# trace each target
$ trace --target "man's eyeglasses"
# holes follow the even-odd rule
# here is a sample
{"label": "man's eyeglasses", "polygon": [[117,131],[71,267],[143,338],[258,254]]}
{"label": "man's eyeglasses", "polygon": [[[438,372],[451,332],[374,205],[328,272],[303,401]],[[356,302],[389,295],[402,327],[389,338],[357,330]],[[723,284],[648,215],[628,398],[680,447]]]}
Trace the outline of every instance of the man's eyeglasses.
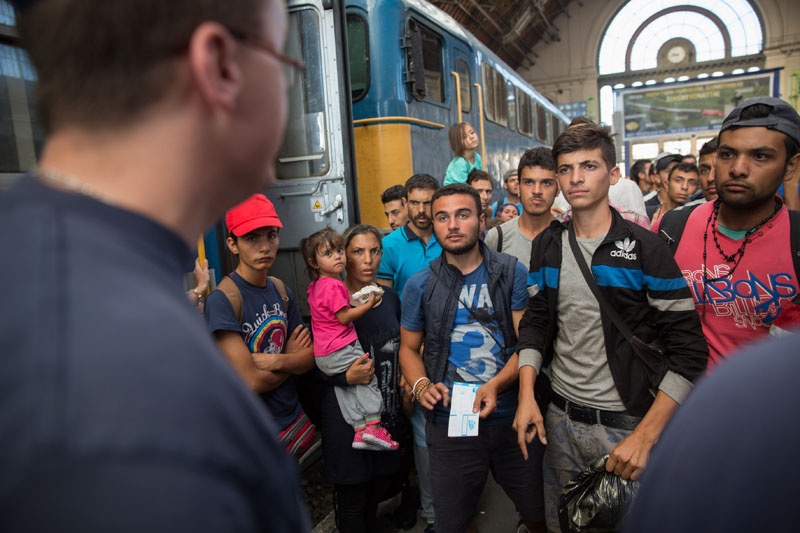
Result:
{"label": "man's eyeglasses", "polygon": [[279,61],[301,72],[305,71],[305,64],[301,61],[291,57],[275,49],[272,44],[265,40],[234,29],[228,28],[230,33],[236,40],[265,52],[272,56]]}

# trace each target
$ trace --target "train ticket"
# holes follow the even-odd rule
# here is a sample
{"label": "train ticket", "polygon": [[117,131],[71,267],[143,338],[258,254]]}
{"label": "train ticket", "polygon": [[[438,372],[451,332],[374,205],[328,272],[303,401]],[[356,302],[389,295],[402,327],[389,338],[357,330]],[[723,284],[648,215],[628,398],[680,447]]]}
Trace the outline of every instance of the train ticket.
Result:
{"label": "train ticket", "polygon": [[473,406],[479,384],[475,383],[454,382],[450,404],[450,415],[448,429],[448,437],[461,437],[478,436],[479,428],[479,417],[477,413],[473,413]]}

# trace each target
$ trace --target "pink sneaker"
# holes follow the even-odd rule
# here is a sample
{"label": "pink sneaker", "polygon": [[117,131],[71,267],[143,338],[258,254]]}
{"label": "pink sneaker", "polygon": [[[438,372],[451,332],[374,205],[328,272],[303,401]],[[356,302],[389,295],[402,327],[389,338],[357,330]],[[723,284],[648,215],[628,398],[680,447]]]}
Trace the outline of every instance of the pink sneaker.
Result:
{"label": "pink sneaker", "polygon": [[353,449],[363,450],[378,451],[383,451],[385,448],[368,442],[363,439],[364,431],[363,428],[360,430],[356,430],[352,446]]}
{"label": "pink sneaker", "polygon": [[362,439],[366,442],[380,447],[385,450],[396,450],[399,448],[399,444],[393,440],[391,436],[385,428],[377,424],[369,424],[363,431]]}

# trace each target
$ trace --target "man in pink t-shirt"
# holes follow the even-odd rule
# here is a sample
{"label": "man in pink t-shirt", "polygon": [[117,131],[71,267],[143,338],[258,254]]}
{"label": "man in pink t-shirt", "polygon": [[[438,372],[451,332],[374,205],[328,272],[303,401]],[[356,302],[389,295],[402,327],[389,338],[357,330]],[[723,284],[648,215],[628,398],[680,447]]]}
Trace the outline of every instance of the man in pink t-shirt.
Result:
{"label": "man in pink t-shirt", "polygon": [[[710,351],[709,368],[748,344],[764,337],[780,313],[798,294],[798,277],[794,267],[790,242],[790,218],[788,210],[776,193],[782,182],[800,170],[800,117],[790,105],[778,98],[756,97],[745,101],[732,111],[722,124],[715,170],[718,199],[698,206],[690,215],[674,255],[692,291]],[[668,227],[669,214],[663,219],[662,228]]]}

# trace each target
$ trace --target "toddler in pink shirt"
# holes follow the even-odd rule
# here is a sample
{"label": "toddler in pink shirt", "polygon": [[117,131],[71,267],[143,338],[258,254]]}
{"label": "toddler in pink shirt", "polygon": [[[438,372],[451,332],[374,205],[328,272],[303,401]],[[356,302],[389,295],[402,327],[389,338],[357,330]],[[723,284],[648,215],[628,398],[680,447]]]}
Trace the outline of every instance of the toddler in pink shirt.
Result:
{"label": "toddler in pink shirt", "polygon": [[[316,365],[324,374],[331,376],[345,371],[364,354],[352,322],[363,315],[380,302],[380,296],[371,292],[367,301],[353,308],[350,304],[350,295],[341,278],[346,262],[342,236],[330,228],[326,228],[301,241],[300,246],[311,282],[307,294],[312,319],[311,323]],[[352,448],[372,450],[395,450],[399,447],[387,430],[380,425],[382,397],[374,375],[368,385],[334,386],[335,394],[344,419],[355,431]]]}

